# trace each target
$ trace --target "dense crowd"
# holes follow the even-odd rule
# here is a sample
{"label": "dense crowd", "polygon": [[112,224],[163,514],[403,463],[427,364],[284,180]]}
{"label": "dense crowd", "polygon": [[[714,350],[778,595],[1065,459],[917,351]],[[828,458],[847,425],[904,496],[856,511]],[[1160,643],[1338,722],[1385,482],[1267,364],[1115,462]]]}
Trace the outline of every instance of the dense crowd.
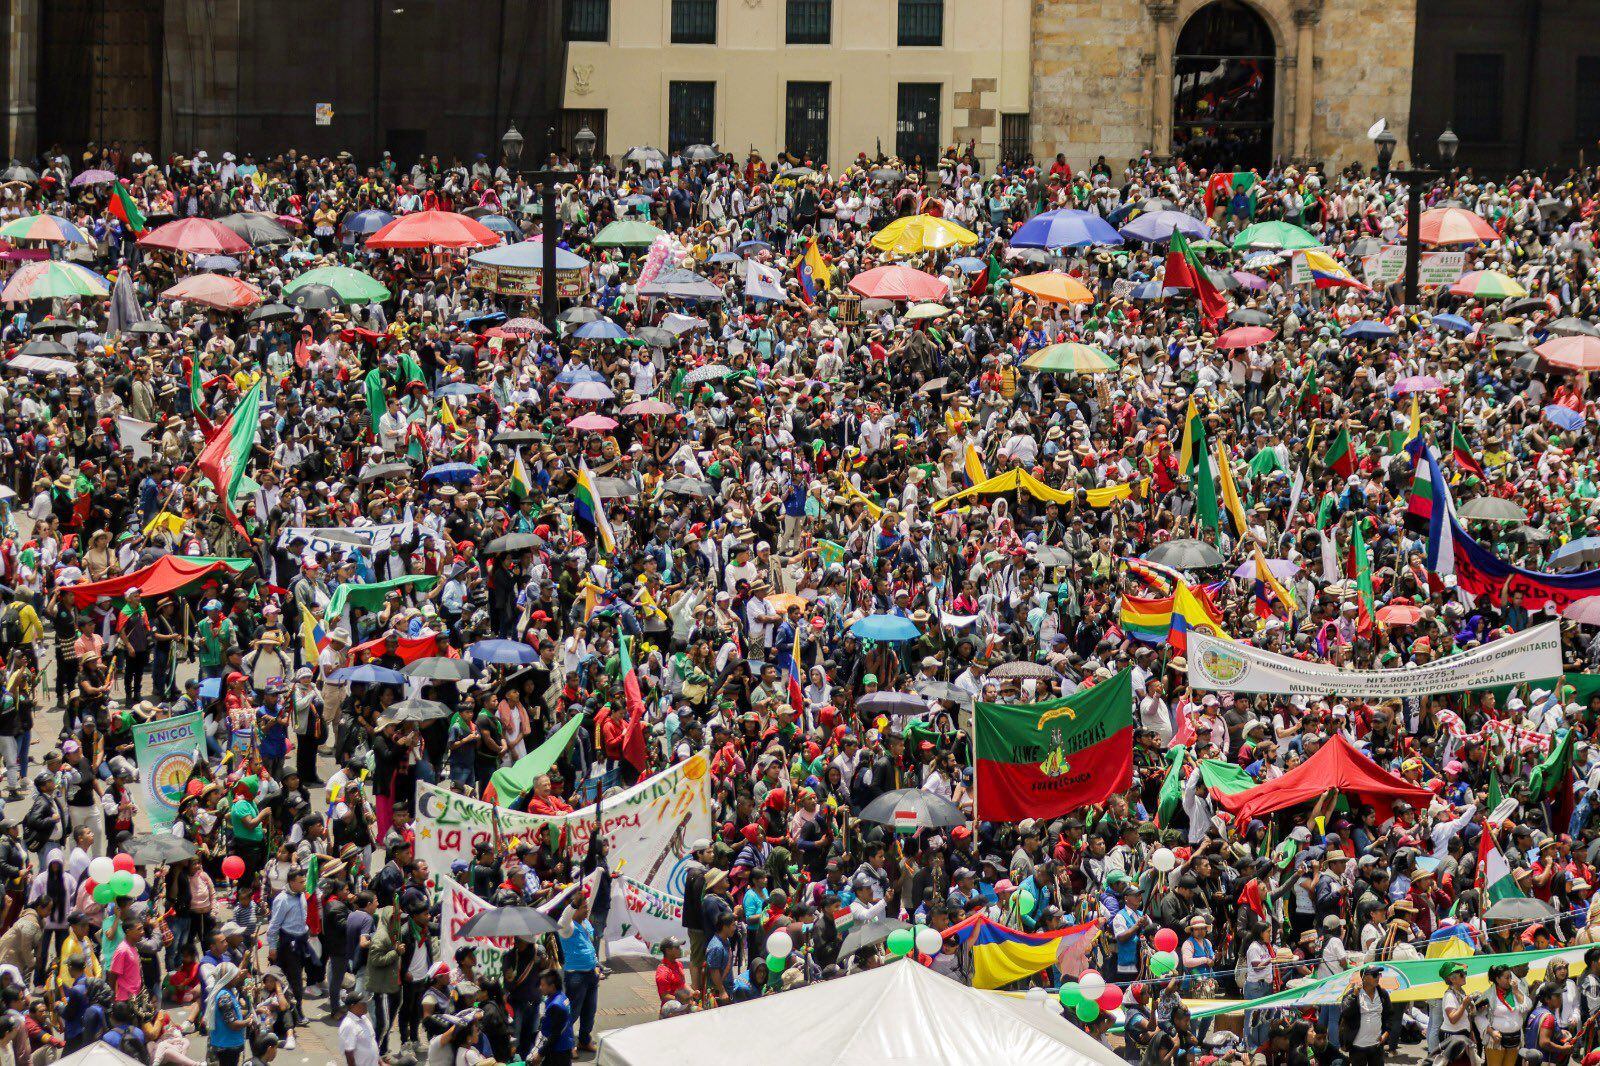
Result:
{"label": "dense crowd", "polygon": [[[1362,1066],[1418,1040],[1444,1061],[1576,1060],[1599,1045],[1600,953],[1534,981],[1506,967],[1479,993],[1444,963],[1451,990],[1433,1007],[1395,1003],[1366,964],[1421,957],[1446,925],[1487,953],[1589,940],[1596,846],[1594,632],[1560,621],[1567,681],[1385,701],[1191,691],[1183,654],[1132,631],[1126,604],[1191,588],[1219,633],[1302,659],[1358,669],[1413,669],[1561,616],[1510,587],[1475,597],[1429,567],[1427,537],[1406,522],[1408,493],[1431,445],[1458,502],[1492,497],[1514,518],[1469,524],[1499,558],[1547,572],[1585,548],[1600,495],[1588,381],[1534,352],[1550,338],[1594,336],[1597,173],[1444,178],[1425,203],[1475,216],[1494,236],[1463,244],[1467,272],[1496,271],[1529,295],[1430,289],[1409,308],[1395,286],[1362,287],[1363,258],[1404,237],[1405,187],[1373,171],[1293,166],[1218,183],[1175,162],[990,168],[955,150],[925,174],[865,157],[843,166],[636,151],[561,188],[562,246],[589,261],[552,334],[534,302],[472,285],[464,248],[369,249],[391,215],[462,212],[508,244],[540,229],[537,189],[502,165],[192,154],[161,160],[111,147],[6,172],[0,231],[42,213],[66,226],[13,231],[3,331],[3,378],[0,744],[13,816],[0,823],[7,924],[0,940],[0,1066],[106,1042],[151,1063],[271,1061],[325,999],[349,1066],[410,1054],[432,1063],[563,1062],[592,1049],[615,893],[605,850],[548,838],[492,841],[446,872],[416,859],[417,786],[437,784],[537,815],[560,815],[704,752],[712,775],[711,835],[683,842],[682,935],[654,942],[662,1015],[706,1010],[885,963],[889,918],[941,934],[895,950],[960,981],[973,972],[957,928],[977,914],[1031,934],[1094,923],[1084,953],[1010,985],[1055,990],[1092,969],[1117,989],[1118,1011],[1067,1013],[1132,1061],[1189,1066],[1214,1055]],[[1132,671],[1132,785],[1088,807],[1013,823],[975,817],[973,704],[1029,704],[1090,689]],[[1220,805],[1201,764],[1226,764],[1260,786],[1336,743],[1348,742],[1432,800],[1381,806],[1325,798],[1240,821]],[[556,932],[519,939],[491,978],[470,946],[442,957],[436,879],[445,873],[494,906],[545,906]],[[205,751],[181,781],[172,824],[152,834],[134,730],[197,710]],[[1251,997],[1347,969],[1366,975],[1334,1006],[1248,1014],[1240,1037],[1192,1016],[1185,1000]],[[1179,212],[1157,239],[1013,246],[1019,225],[1064,208],[1124,227]],[[957,806],[962,821],[904,832],[860,816],[875,799],[906,788]],[[167,222],[225,217],[249,247],[224,255],[141,244]],[[1337,269],[1296,285],[1290,245],[1234,245],[1244,229],[1277,221],[1309,233]],[[1492,919],[1481,836],[1495,842],[1534,917]],[[861,298],[847,283],[888,263],[924,270],[918,299]],[[518,796],[493,781],[577,717],[575,738]],[[40,265],[95,271],[110,297],[20,286]],[[163,295],[193,275],[254,287],[236,305]],[[909,216],[956,239],[876,248],[873,234]],[[1197,540],[1217,550],[1198,565],[1150,566],[1140,558],[1169,542]],[[1553,790],[1529,773],[1570,729],[1570,772]],[[1176,287],[1168,238],[1187,231],[1200,280]],[[1086,346],[1090,373],[1036,371],[1063,343]],[[326,292],[293,281],[326,266],[350,269]],[[1028,474],[1007,490],[952,496],[1010,470]],[[621,221],[656,227],[622,245],[596,237]],[[1269,558],[1279,591],[1263,602],[1258,559]],[[715,293],[661,294],[664,274]],[[911,635],[861,636],[884,615]],[[1011,284],[1050,271],[1053,296]],[[1228,503],[1204,489],[1231,466]],[[116,579],[158,573],[155,591]]]}

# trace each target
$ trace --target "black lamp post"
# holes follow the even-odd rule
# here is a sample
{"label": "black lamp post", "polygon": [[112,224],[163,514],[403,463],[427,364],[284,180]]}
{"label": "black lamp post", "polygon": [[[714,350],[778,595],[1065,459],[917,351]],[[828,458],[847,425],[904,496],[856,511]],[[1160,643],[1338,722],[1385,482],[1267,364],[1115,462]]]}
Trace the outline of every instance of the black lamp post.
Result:
{"label": "black lamp post", "polygon": [[573,138],[574,146],[578,154],[583,172],[587,174],[597,143],[597,137],[585,122]]}
{"label": "black lamp post", "polygon": [[559,311],[557,273],[557,246],[561,231],[561,222],[556,202],[557,189],[561,183],[574,181],[580,176],[574,172],[550,170],[523,172],[520,163],[526,140],[513,123],[501,139],[501,148],[509,171],[522,177],[538,188],[541,196],[541,238],[542,244],[541,317],[553,336],[557,328]]}
{"label": "black lamp post", "polygon": [[1397,142],[1395,135],[1387,129],[1374,138],[1380,180],[1391,174],[1406,185],[1408,201],[1404,287],[1404,303],[1409,306],[1416,306],[1419,299],[1421,198],[1423,189],[1445,175],[1453,166],[1460,140],[1448,126],[1436,141],[1439,158],[1444,170],[1416,168],[1391,171],[1390,167]]}

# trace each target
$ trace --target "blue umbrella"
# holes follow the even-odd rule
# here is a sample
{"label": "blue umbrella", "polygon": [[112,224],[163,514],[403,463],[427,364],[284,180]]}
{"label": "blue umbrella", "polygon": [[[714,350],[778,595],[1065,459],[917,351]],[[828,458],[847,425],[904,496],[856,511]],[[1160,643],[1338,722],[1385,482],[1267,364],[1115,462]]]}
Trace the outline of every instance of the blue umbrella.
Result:
{"label": "blue umbrella", "polygon": [[1141,215],[1120,229],[1123,236],[1146,242],[1157,242],[1169,240],[1174,231],[1182,232],[1184,236],[1199,239],[1208,238],[1211,233],[1211,226],[1203,220],[1176,211],[1158,210]]}
{"label": "blue umbrella", "polygon": [[436,395],[447,397],[470,397],[479,395],[484,391],[482,387],[468,383],[457,382],[446,385],[436,391]]}
{"label": "blue umbrella", "polygon": [[240,260],[231,256],[221,255],[213,255],[200,258],[197,262],[197,268],[203,271],[233,272],[239,270],[241,266]]}
{"label": "blue umbrella", "polygon": [[488,639],[475,642],[466,648],[467,656],[476,662],[507,665],[521,665],[530,664],[538,659],[538,653],[528,644],[518,641],[506,639]]}
{"label": "blue umbrella", "polygon": [[602,318],[582,325],[573,333],[576,338],[587,340],[595,340],[616,341],[626,339],[628,335],[623,329],[614,322],[608,319]]}
{"label": "blue umbrella", "polygon": [[768,242],[757,240],[747,240],[735,246],[735,250],[743,255],[748,256],[761,251],[769,251],[773,248]]}
{"label": "blue umbrella", "polygon": [[584,381],[603,382],[607,380],[604,375],[586,366],[570,366],[565,369],[554,379],[556,384],[569,385]]}
{"label": "blue umbrella", "polygon": [[716,265],[733,264],[738,263],[743,261],[743,257],[735,252],[728,251],[716,253],[710,256],[706,261],[710,264]]}
{"label": "blue umbrella", "polygon": [[1160,280],[1152,280],[1135,286],[1129,293],[1129,298],[1136,301],[1148,301],[1162,299],[1167,293]]}
{"label": "blue umbrella", "polygon": [[1011,246],[1050,249],[1093,246],[1114,246],[1123,244],[1123,239],[1111,225],[1095,213],[1074,209],[1060,209],[1042,213],[1026,221],[1009,240]]}
{"label": "blue umbrella", "polygon": [[1374,340],[1392,337],[1396,334],[1392,328],[1381,322],[1370,320],[1365,320],[1351,324],[1342,331],[1341,336],[1347,339]]}
{"label": "blue umbrella", "polygon": [[988,268],[985,260],[972,256],[964,256],[952,260],[951,264],[964,273],[970,274],[979,272]]}
{"label": "blue umbrella", "polygon": [[424,475],[425,479],[437,479],[445,481],[469,481],[480,473],[478,468],[471,464],[457,462],[438,465],[431,468]]}
{"label": "blue umbrella", "polygon": [[1570,542],[1553,552],[1547,562],[1547,566],[1552,569],[1570,570],[1593,565],[1600,560],[1600,537],[1585,537]]}
{"label": "blue umbrella", "polygon": [[314,261],[316,257],[314,254],[307,250],[299,248],[293,248],[283,254],[282,258],[285,262]]}
{"label": "blue umbrella", "polygon": [[334,672],[328,679],[336,683],[359,683],[397,685],[405,685],[406,677],[401,672],[370,664],[365,664],[359,666],[343,668]]}
{"label": "blue umbrella", "polygon": [[1464,334],[1472,332],[1474,327],[1465,319],[1458,315],[1445,313],[1432,316],[1432,323],[1436,326]]}
{"label": "blue umbrella", "polygon": [[1544,419],[1552,423],[1562,430],[1575,431],[1585,423],[1582,415],[1568,407],[1558,404],[1552,404],[1544,407],[1541,412]]}
{"label": "blue umbrella", "polygon": [[901,642],[916,639],[920,634],[920,629],[907,617],[895,615],[872,615],[858,620],[849,627],[849,631],[858,637],[883,642]]}
{"label": "blue umbrella", "polygon": [[394,215],[378,209],[367,209],[351,215],[344,221],[342,228],[347,235],[369,235],[376,232],[394,220]]}
{"label": "blue umbrella", "polygon": [[506,234],[520,234],[520,229],[515,223],[501,215],[494,214],[480,216],[477,220],[480,224],[494,232]]}

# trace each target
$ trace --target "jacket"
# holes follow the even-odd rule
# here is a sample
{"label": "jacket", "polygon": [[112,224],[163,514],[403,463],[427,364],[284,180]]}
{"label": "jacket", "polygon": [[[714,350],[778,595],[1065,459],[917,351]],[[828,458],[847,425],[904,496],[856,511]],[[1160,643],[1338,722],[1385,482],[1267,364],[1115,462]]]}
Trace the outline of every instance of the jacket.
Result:
{"label": "jacket", "polygon": [[[1359,1001],[1360,989],[1358,985],[1345,993],[1340,1002],[1339,1021],[1339,1038],[1341,1048],[1347,1049],[1353,1045],[1360,1026],[1361,1016]],[[1388,991],[1380,986],[1377,990],[1382,1007],[1382,1030],[1393,1032],[1394,1010]]]}
{"label": "jacket", "polygon": [[401,989],[401,966],[404,945],[391,931],[391,924],[397,914],[392,906],[379,909],[375,914],[376,924],[371,934],[365,969],[367,990],[375,994],[398,994]]}
{"label": "jacket", "polygon": [[39,946],[42,939],[43,929],[37,911],[29,907],[24,909],[16,920],[0,937],[0,965],[11,965],[16,967],[20,973],[31,975],[34,971]]}
{"label": "jacket", "polygon": [[67,813],[58,793],[49,796],[41,792],[36,794],[24,820],[25,841],[29,850],[39,852],[52,843],[61,844],[65,842],[68,823]]}

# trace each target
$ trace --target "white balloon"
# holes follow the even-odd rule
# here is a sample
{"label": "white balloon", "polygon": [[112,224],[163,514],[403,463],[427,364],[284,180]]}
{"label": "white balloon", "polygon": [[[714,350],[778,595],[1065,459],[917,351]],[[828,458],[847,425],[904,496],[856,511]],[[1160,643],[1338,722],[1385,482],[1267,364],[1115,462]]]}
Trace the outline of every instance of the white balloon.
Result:
{"label": "white balloon", "polygon": [[1035,985],[1029,987],[1025,993],[1025,1000],[1032,1002],[1048,1002],[1052,998],[1048,990],[1040,986]]}
{"label": "white balloon", "polygon": [[926,955],[935,955],[939,953],[943,944],[943,938],[939,932],[923,925],[916,930],[916,947],[919,952]]}
{"label": "white balloon", "polygon": [[767,954],[787,957],[793,950],[793,942],[791,936],[785,931],[780,930],[770,935],[767,941]]}
{"label": "white balloon", "polygon": [[88,869],[89,877],[97,884],[102,884],[108,882],[115,872],[114,862],[112,858],[103,856],[91,860]]}
{"label": "white balloon", "polygon": [[1106,989],[1106,981],[1097,971],[1087,970],[1081,975],[1078,982],[1080,990],[1085,998],[1089,1000],[1097,1000]]}
{"label": "white balloon", "polygon": [[1170,872],[1176,865],[1176,857],[1173,851],[1164,847],[1155,850],[1151,857],[1151,865],[1158,871],[1163,873]]}
{"label": "white balloon", "polygon": [[133,899],[142,898],[147,886],[145,879],[140,875],[134,873],[130,895]]}

